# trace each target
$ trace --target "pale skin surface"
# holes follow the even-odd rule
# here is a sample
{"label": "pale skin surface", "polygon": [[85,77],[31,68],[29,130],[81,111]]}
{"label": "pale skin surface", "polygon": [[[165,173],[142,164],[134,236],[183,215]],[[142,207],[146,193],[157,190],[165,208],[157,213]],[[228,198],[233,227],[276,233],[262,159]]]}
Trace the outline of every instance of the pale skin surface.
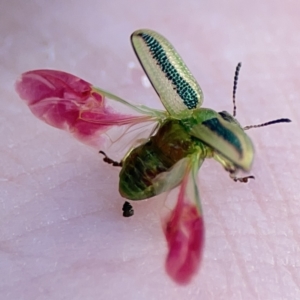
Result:
{"label": "pale skin surface", "polygon": [[[84,1],[64,1],[14,1],[0,3],[0,86],[1,104],[0,257],[0,299],[231,299],[300,299],[300,214],[299,177],[300,137],[299,133],[300,107],[299,79],[300,75],[299,1],[279,2],[245,1],[240,4],[236,1],[205,1],[200,4],[196,1],[150,1],[134,6],[128,1]],[[180,53],[201,85],[205,96],[204,106],[232,112],[231,93],[234,68],[239,61],[243,62],[237,96],[238,118],[243,125],[255,124],[281,117],[291,118],[293,122],[249,131],[256,148],[256,159],[251,173],[257,178],[248,184],[234,183],[217,163],[208,160],[201,168],[199,182],[206,227],[206,245],[201,270],[188,287],[178,287],[165,275],[164,264],[166,248],[159,215],[163,197],[144,202],[134,203],[135,216],[127,220],[121,216],[122,199],[117,192],[119,170],[103,163],[97,151],[79,143],[67,134],[46,125],[35,118],[14,92],[13,83],[20,73],[31,69],[48,68],[63,70],[83,78],[132,102],[159,108],[159,100],[151,89],[143,82],[143,75],[129,43],[129,35],[138,28],[150,28],[158,31],[168,38]]]}

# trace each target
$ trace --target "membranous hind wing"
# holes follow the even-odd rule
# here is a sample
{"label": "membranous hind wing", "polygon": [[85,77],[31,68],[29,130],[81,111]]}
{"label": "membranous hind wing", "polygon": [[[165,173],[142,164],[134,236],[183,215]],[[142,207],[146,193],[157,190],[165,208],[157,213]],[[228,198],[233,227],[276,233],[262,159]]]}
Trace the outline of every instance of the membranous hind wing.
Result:
{"label": "membranous hind wing", "polygon": [[134,32],[131,37],[131,41],[136,54],[144,70],[166,109],[173,117],[182,118],[183,115],[188,115],[190,110],[198,108],[202,105],[203,99],[203,94],[199,85],[179,55],[171,44],[161,35],[151,30],[143,29]]}

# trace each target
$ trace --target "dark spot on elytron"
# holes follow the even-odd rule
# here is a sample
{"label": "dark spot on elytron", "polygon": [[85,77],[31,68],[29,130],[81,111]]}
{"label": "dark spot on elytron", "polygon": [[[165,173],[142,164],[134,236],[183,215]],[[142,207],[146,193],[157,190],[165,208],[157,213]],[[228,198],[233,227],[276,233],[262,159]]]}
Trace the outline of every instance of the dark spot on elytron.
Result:
{"label": "dark spot on elytron", "polygon": [[193,109],[197,107],[198,101],[197,93],[193,89],[189,84],[189,83],[184,80],[177,71],[175,67],[170,62],[164,50],[161,46],[159,42],[153,37],[147,34],[143,33],[139,34],[143,39],[151,52],[153,58],[157,61],[157,64],[161,69],[168,79],[172,82],[177,93],[187,107],[189,109]]}
{"label": "dark spot on elytron", "polygon": [[240,158],[242,157],[243,151],[240,141],[234,133],[222,125],[218,119],[216,118],[212,118],[201,123],[205,126],[211,130],[220,137],[232,145],[233,145],[236,150],[239,154]]}

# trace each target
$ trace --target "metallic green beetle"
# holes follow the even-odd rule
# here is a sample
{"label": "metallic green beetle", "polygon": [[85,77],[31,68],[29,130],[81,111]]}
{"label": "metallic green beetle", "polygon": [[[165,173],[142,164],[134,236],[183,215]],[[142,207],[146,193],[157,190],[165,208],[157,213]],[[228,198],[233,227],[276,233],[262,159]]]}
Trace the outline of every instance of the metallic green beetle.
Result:
{"label": "metallic green beetle", "polygon": [[[238,170],[249,171],[254,157],[254,151],[252,142],[236,119],[227,112],[216,112],[210,109],[202,108],[203,96],[202,90],[172,45],[161,35],[150,30],[138,30],[132,34],[131,41],[136,54],[147,75],[160,98],[168,113],[167,117],[163,120],[157,132],[145,143],[131,150],[122,161],[122,169],[120,173],[119,191],[122,196],[131,200],[138,200],[150,198],[174,187],[180,183],[185,173],[185,165],[189,161],[182,161],[182,158],[197,159],[199,168],[205,158],[213,158],[220,162],[234,180],[245,181],[252,176],[237,179],[235,175]],[[237,67],[234,91],[236,89],[237,77],[241,64]],[[284,122],[289,120],[281,119],[275,122]]]}
{"label": "metallic green beetle", "polygon": [[[235,181],[247,182],[252,176],[238,178],[236,173],[240,170],[248,172],[251,168],[254,155],[253,145],[245,130],[254,127],[258,127],[281,122],[290,122],[290,119],[280,119],[254,126],[242,127],[235,118],[235,97],[238,75],[241,64],[236,67],[233,92],[234,111],[232,115],[224,111],[219,113],[211,109],[202,108],[203,96],[201,88],[171,44],[161,35],[151,30],[136,30],[131,37],[132,46],[145,72],[166,110],[162,111],[134,105],[75,76],[61,71],[45,70],[35,70],[24,73],[16,85],[17,92],[26,102],[35,115],[52,126],[69,131],[78,139],[101,149],[112,139],[107,138],[110,128],[118,126],[139,126],[144,122],[155,122],[155,129],[139,145],[128,150],[120,163],[112,160],[101,150],[105,162],[121,167],[119,189],[121,195],[130,200],[141,200],[155,196],[179,186],[177,203],[164,224],[164,229],[169,249],[166,264],[167,273],[178,283],[187,283],[196,272],[200,263],[204,240],[204,226],[197,184],[197,172],[205,158],[213,158],[220,163]],[[116,103],[135,111],[139,115],[130,115],[114,111]],[[124,216],[132,216],[134,211],[127,201],[123,207]],[[107,103],[108,99],[115,101],[112,107]]]}

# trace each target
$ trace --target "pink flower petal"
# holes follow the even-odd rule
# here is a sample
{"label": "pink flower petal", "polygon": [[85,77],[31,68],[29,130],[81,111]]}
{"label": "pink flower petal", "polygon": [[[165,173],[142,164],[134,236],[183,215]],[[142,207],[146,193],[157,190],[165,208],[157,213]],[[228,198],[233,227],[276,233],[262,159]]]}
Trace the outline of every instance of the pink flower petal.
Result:
{"label": "pink flower petal", "polygon": [[202,256],[202,252],[204,244],[204,223],[202,218],[196,205],[192,203],[191,199],[187,199],[184,193],[185,185],[183,181],[180,191],[177,204],[175,208],[170,215],[165,228],[165,234],[167,241],[169,250],[166,261],[166,271],[173,280],[179,284],[188,284],[197,272],[199,268]]}
{"label": "pink flower petal", "polygon": [[[23,74],[20,79],[16,84],[16,89],[22,99],[26,101],[28,105],[32,105],[38,102],[48,98],[65,99],[70,99],[78,101],[78,103],[85,103],[89,96],[91,92],[92,88],[91,84],[75,76],[65,72],[53,70],[36,70],[32,71],[29,71]],[[102,99],[97,99],[101,104]]]}
{"label": "pink flower petal", "polygon": [[34,70],[23,74],[16,84],[16,91],[29,107],[34,115],[48,124],[57,128],[71,132],[76,138],[88,144],[98,146],[101,142],[101,134],[114,125],[120,126],[126,124],[133,124],[149,120],[149,116],[134,116],[117,113],[110,107],[106,105],[105,96],[95,90],[91,84],[73,75],[64,72],[52,70]]}

